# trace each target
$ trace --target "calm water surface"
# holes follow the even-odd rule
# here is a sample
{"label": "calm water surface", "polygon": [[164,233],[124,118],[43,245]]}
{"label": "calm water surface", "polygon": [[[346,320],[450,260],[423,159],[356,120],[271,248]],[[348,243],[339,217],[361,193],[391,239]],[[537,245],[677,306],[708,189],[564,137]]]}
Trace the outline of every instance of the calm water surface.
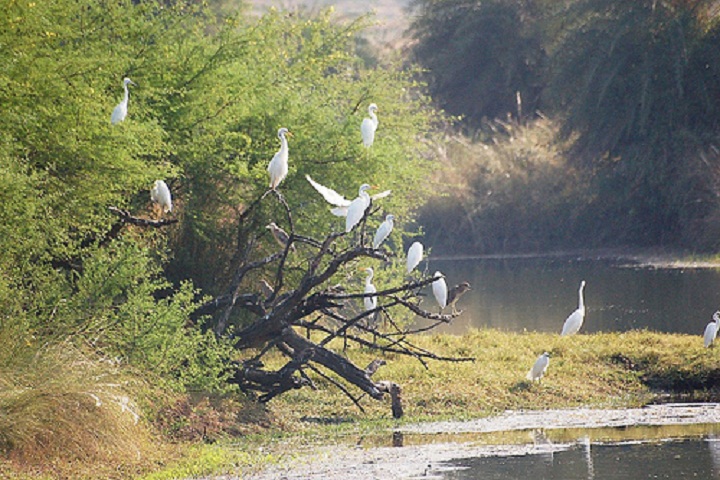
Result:
{"label": "calm water surface", "polygon": [[449,480],[474,479],[493,480],[521,480],[532,479],[555,480],[620,480],[659,479],[720,479],[720,442],[714,438],[696,438],[692,439],[667,439],[662,441],[603,444],[580,443],[564,451],[517,456],[473,458],[447,462],[439,468],[440,477]]}
{"label": "calm water surface", "polygon": [[581,280],[586,280],[585,296],[586,316],[582,331],[589,333],[604,331],[623,331],[646,328],[654,331],[702,334],[714,311],[720,309],[720,270],[709,268],[655,268],[631,263],[627,261],[571,257],[537,257],[533,258],[488,258],[453,260],[431,259],[428,267],[430,271],[440,270],[446,275],[448,286],[468,280],[474,288],[460,300],[457,307],[465,312],[443,331],[460,334],[469,327],[490,327],[508,331],[527,331],[559,332],[565,319],[578,305],[577,291]]}

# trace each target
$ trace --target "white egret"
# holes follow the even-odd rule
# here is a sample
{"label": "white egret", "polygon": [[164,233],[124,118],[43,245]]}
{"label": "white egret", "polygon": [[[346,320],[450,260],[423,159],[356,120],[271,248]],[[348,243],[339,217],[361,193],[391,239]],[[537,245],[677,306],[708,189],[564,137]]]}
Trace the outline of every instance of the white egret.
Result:
{"label": "white egret", "polygon": [[579,298],[578,303],[578,307],[574,312],[569,315],[564,324],[561,334],[562,336],[576,334],[582,326],[585,314],[585,309],[583,293],[586,281],[581,281],[578,293]]}
{"label": "white egret", "polygon": [[[373,285],[372,281],[374,274],[374,272],[372,268],[369,267],[364,269],[367,274],[364,291],[365,294],[376,293],[377,291],[376,287]],[[365,309],[366,311],[375,309],[377,306],[377,296],[372,296],[370,297],[365,297],[363,298]]]}
{"label": "white egret", "polygon": [[538,357],[533,366],[528,373],[526,378],[531,381],[535,381],[539,382],[544,375],[548,367],[550,354],[548,352],[544,352],[543,354]]}
{"label": "white egret", "polygon": [[[266,228],[269,229],[272,235],[276,241],[283,249],[287,248],[289,240],[289,236],[286,231],[273,222],[269,223],[271,224],[266,225]],[[289,246],[289,250],[294,252],[296,247],[292,244]]]}
{"label": "white egret", "polygon": [[706,348],[710,347],[713,343],[717,335],[720,324],[720,311],[716,311],[713,315],[713,321],[707,324],[704,334],[704,347]]}
{"label": "white egret", "polygon": [[128,106],[129,96],[128,84],[136,85],[133,81],[128,78],[124,78],[123,81],[124,95],[123,99],[113,110],[111,117],[111,124],[114,125],[121,122],[126,118]]}
{"label": "white egret", "polygon": [[377,249],[390,234],[394,227],[394,215],[388,214],[385,219],[378,228],[374,237],[373,244],[373,248]]}
{"label": "white egret", "polygon": [[423,245],[419,242],[414,242],[408,250],[407,254],[407,258],[406,265],[408,275],[419,264],[422,259],[423,255]]}
{"label": "white egret", "polygon": [[457,301],[468,291],[472,289],[469,282],[465,281],[457,285],[456,285],[449,290],[447,300],[447,306],[451,306],[451,314],[457,314],[456,305]]}
{"label": "white egret", "polygon": [[[336,191],[328,187],[326,187],[313,180],[308,174],[306,178],[316,191],[318,191],[328,203],[334,206],[330,211],[336,216],[343,217],[347,217],[348,208],[352,201],[347,199]],[[386,197],[391,194],[391,190],[387,190],[369,197],[373,201]]]}
{"label": "white egret", "polygon": [[436,271],[434,275],[435,280],[432,284],[432,291],[435,298],[442,311],[447,305],[448,293],[448,289],[447,284],[444,277],[440,271]]}
{"label": "white egret", "polygon": [[279,128],[277,135],[281,142],[281,146],[278,152],[274,155],[267,168],[270,176],[270,180],[269,187],[273,190],[277,188],[287,175],[288,171],[288,161],[289,153],[288,144],[286,136],[292,136],[292,133],[286,128]]}
{"label": "white egret", "polygon": [[367,184],[360,185],[358,196],[350,204],[347,208],[347,212],[345,226],[346,233],[351,231],[362,219],[371,203],[370,197],[365,190],[372,188]]}
{"label": "white egret", "polygon": [[361,132],[363,143],[365,147],[371,147],[374,141],[375,133],[379,123],[375,112],[379,109],[376,104],[373,103],[368,106],[368,111],[370,118],[364,118],[361,124]]}
{"label": "white egret", "polygon": [[162,212],[166,213],[172,211],[172,199],[170,190],[166,183],[162,180],[156,180],[151,190],[150,194],[152,202],[160,206],[162,210]]}

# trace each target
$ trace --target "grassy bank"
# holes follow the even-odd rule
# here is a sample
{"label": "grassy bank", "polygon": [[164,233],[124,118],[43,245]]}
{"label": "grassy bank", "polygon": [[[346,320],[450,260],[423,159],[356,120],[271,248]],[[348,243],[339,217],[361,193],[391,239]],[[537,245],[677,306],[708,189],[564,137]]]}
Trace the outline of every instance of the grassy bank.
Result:
{"label": "grassy bank", "polygon": [[[480,418],[509,409],[538,409],[586,406],[599,408],[637,406],[670,395],[683,400],[715,400],[720,392],[720,350],[703,348],[701,335],[694,336],[640,331],[562,337],[544,333],[512,333],[483,328],[461,336],[429,335],[416,338],[417,345],[440,356],[475,357],[473,362],[428,361],[427,368],[416,360],[389,355],[383,357],[387,362],[374,377],[394,381],[402,385],[405,413],[402,423],[431,420]],[[391,416],[389,399],[377,402],[365,397],[360,400],[364,413],[336,388],[309,372],[318,389],[303,388],[279,397],[265,407],[232,399],[182,398],[155,413],[155,417],[130,426],[115,441],[101,430],[88,431],[85,436],[71,432],[66,446],[73,456],[62,455],[63,443],[54,441],[52,464],[18,473],[18,462],[6,461],[0,465],[0,475],[18,478],[94,478],[101,472],[104,479],[136,477],[150,479],[188,478],[222,472],[245,473],[284,459],[295,446],[329,443],[342,436],[383,432],[398,424]],[[100,407],[80,383],[82,378],[77,376],[74,388],[55,395],[44,381],[45,389],[32,397],[31,390],[16,391],[28,398],[47,399],[74,409],[52,407],[63,423],[78,415],[92,425],[95,417],[109,407],[108,414],[129,418],[111,401]],[[43,451],[42,441],[62,436],[62,423],[43,427],[34,415],[35,433],[30,453]],[[544,350],[552,354],[549,370],[541,383],[532,384],[524,378],[534,361]],[[83,458],[88,453],[79,446],[86,444],[125,454],[107,457],[104,466],[88,465]],[[373,352],[353,348],[345,353],[357,364],[366,364],[377,357]],[[21,421],[23,409],[2,417],[3,421]],[[16,400],[16,408],[30,409],[32,402]],[[9,389],[0,395],[9,406]],[[162,437],[146,433],[153,431],[163,431]],[[26,465],[29,457],[16,457]],[[333,347],[341,352],[342,344]]]}
{"label": "grassy bank", "polygon": [[[423,336],[417,340],[420,346],[444,356],[471,356],[477,359],[473,362],[454,363],[431,361],[426,368],[417,361],[391,356],[383,357],[389,362],[376,373],[376,378],[392,380],[402,385],[406,417],[401,422],[482,417],[509,409],[538,409],[583,406],[600,408],[636,406],[671,395],[683,400],[714,400],[720,392],[720,350],[703,348],[701,336],[666,334],[641,331],[560,337],[556,334],[532,333],[513,333],[484,329],[457,336],[443,335]],[[330,442],[339,436],[372,433],[389,429],[397,423],[391,418],[389,401],[378,402],[365,398],[361,401],[365,413],[360,412],[343,394],[320,379],[315,379],[318,391],[307,388],[291,392],[272,402],[268,407],[267,413],[272,425],[264,435],[232,440],[194,450],[187,460],[168,470],[148,477],[154,479],[174,478],[217,471],[242,473],[276,461],[290,451],[288,445]],[[525,375],[538,355],[545,351],[551,352],[552,358],[546,377],[538,384],[532,384],[525,379]],[[346,353],[360,364],[376,358],[370,351],[351,350]]]}

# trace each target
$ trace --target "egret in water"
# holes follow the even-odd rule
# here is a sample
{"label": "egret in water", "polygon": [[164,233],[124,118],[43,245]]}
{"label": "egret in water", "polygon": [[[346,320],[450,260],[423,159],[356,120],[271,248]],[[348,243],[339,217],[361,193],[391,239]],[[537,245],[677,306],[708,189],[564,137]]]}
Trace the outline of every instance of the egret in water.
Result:
{"label": "egret in water", "polygon": [[361,131],[363,143],[365,147],[371,147],[374,141],[375,133],[379,123],[375,112],[378,110],[377,104],[373,103],[368,106],[368,111],[370,118],[364,118],[361,124]]}
{"label": "egret in water", "polygon": [[394,215],[388,214],[385,219],[378,228],[374,237],[373,244],[373,248],[377,249],[390,234],[394,227]]}
{"label": "egret in water", "polygon": [[448,292],[447,302],[447,306],[451,306],[451,314],[457,314],[456,305],[457,301],[468,291],[472,289],[469,282],[465,281],[451,288]]}
{"label": "egret in water", "polygon": [[423,255],[423,245],[419,242],[414,242],[408,250],[407,255],[407,259],[406,263],[407,273],[411,273],[414,268],[419,264],[422,259]]}
{"label": "egret in water", "polygon": [[286,136],[292,136],[292,133],[286,128],[279,128],[277,135],[281,142],[281,146],[278,152],[274,155],[267,168],[270,176],[269,188],[275,190],[288,174],[288,157],[289,155],[288,144]]}
{"label": "egret in water", "polygon": [[579,298],[578,303],[578,308],[568,316],[564,323],[561,335],[563,336],[576,334],[582,326],[584,320],[585,312],[584,298],[583,293],[585,285],[585,280],[581,281],[578,293]]}
{"label": "egret in water", "polygon": [[[372,283],[374,272],[372,268],[369,267],[364,269],[367,274],[365,282],[364,294],[376,293],[377,291],[376,287]],[[365,309],[366,311],[375,309],[377,306],[377,296],[372,296],[370,297],[365,297],[363,298]]]}
{"label": "egret in water", "polygon": [[125,118],[127,114],[129,95],[128,84],[136,85],[133,81],[128,78],[124,78],[123,82],[124,94],[123,100],[114,108],[111,117],[111,124],[115,125],[116,124],[122,122]]}
{"label": "egret in water", "polygon": [[170,190],[166,183],[162,180],[156,180],[151,190],[150,195],[152,202],[160,206],[163,213],[166,213],[172,211],[172,199]]}
{"label": "egret in water", "polygon": [[550,358],[550,354],[548,352],[544,352],[543,354],[538,357],[533,366],[527,374],[526,378],[531,381],[535,381],[539,382],[544,375],[548,367]]}
{"label": "egret in water", "polygon": [[437,302],[440,307],[441,311],[447,306],[448,293],[448,289],[447,284],[444,277],[442,273],[437,270],[434,275],[435,280],[432,284],[432,291],[435,298]]}
{"label": "egret in water", "polygon": [[[276,241],[283,249],[287,248],[289,240],[289,236],[286,231],[273,222],[272,222],[265,226],[269,230]],[[289,247],[289,250],[295,252],[295,246],[291,244]]]}
{"label": "egret in water", "polygon": [[[330,211],[336,216],[343,217],[347,217],[348,208],[352,202],[334,190],[328,187],[326,187],[313,180],[308,174],[306,178],[316,191],[318,191],[328,203],[334,206]],[[391,190],[387,190],[369,197],[373,201],[386,197],[390,195]]]}
{"label": "egret in water", "polygon": [[704,334],[704,347],[706,348],[710,347],[713,343],[717,335],[720,324],[720,311],[716,311],[713,315],[713,321],[707,324]]}

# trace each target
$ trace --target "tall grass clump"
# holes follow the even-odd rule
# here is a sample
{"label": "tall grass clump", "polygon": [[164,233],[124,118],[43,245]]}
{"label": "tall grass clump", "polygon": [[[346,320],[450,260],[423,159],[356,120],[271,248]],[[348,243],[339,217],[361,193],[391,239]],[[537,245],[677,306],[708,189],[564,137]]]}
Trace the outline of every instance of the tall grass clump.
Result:
{"label": "tall grass clump", "polygon": [[[157,452],[147,425],[141,421],[138,408],[131,399],[130,389],[114,366],[83,354],[68,342],[51,345],[35,345],[30,338],[8,338],[14,333],[11,328],[0,328],[0,342],[4,347],[0,352],[0,451],[5,461],[12,465],[14,470],[60,477],[101,475],[106,478],[127,475],[153,459]],[[103,465],[114,465],[113,471],[99,473],[98,468]]]}
{"label": "tall grass clump", "polygon": [[454,133],[450,135],[443,150],[444,164],[435,178],[436,195],[423,207],[420,222],[426,229],[429,244],[436,245],[435,253],[457,251],[479,253],[483,252],[530,251],[564,246],[574,240],[574,221],[583,202],[579,202],[580,195],[588,196],[587,182],[570,163],[565,155],[567,143],[558,141],[558,124],[551,119],[540,117],[530,122],[496,121],[489,123],[472,137]]}

